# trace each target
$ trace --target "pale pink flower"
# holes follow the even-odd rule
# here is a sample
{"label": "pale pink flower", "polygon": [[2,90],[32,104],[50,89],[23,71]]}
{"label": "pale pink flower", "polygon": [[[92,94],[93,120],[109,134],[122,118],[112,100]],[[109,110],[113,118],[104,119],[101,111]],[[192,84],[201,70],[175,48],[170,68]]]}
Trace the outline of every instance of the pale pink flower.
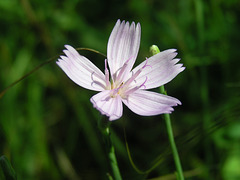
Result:
{"label": "pale pink flower", "polygon": [[175,106],[182,103],[177,99],[166,95],[146,90],[161,86],[169,82],[181,72],[185,69],[182,65],[176,63],[181,59],[173,59],[177,56],[176,49],[171,49],[163,51],[149,58],[148,58],[135,68],[133,68],[138,52],[140,44],[141,28],[139,23],[135,26],[134,22],[131,23],[118,20],[109,38],[107,49],[107,58],[105,61],[105,69],[104,73],[89,60],[85,57],[81,55],[72,47],[65,44],[66,50],[63,51],[66,56],[61,56],[57,63],[72,81],[85,88],[99,92],[90,99],[94,107],[100,111],[104,115],[108,116],[110,120],[115,120],[121,118],[123,111],[123,103],[135,113],[144,116],[148,116],[157,115],[165,113],[171,113],[173,110],[172,106]]}

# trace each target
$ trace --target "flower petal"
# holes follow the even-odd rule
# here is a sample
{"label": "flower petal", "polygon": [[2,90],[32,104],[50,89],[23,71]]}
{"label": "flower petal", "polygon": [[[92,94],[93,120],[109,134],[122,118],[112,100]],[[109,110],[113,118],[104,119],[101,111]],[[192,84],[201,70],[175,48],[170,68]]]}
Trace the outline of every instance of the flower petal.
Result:
{"label": "flower petal", "polygon": [[101,114],[108,116],[110,121],[118,119],[122,116],[123,108],[121,98],[120,96],[113,97],[115,98],[110,97],[111,90],[106,90],[101,92],[100,92],[92,97],[90,100],[93,104],[94,107],[101,112]]}
{"label": "flower petal", "polygon": [[143,89],[150,89],[158,87],[167,83],[177,76],[177,75],[185,69],[185,67],[182,67],[182,64],[175,64],[181,59],[173,59],[175,58],[177,54],[175,49],[170,49],[159,53],[149,58],[133,69],[132,72],[134,73],[136,72],[145,65],[146,66],[132,84],[133,86],[137,86],[140,85],[147,79],[146,83],[140,88]]}
{"label": "flower petal", "polygon": [[111,34],[108,42],[107,53],[108,62],[112,77],[117,73],[127,60],[128,62],[128,66],[126,69],[124,74],[128,74],[131,70],[136,59],[138,52],[140,44],[141,28],[139,23],[138,23],[135,28],[135,24],[133,21],[130,27],[128,22],[122,21],[118,20]]}
{"label": "flower petal", "polygon": [[67,50],[63,50],[66,56],[60,56],[60,59],[56,62],[60,67],[67,75],[70,79],[80,86],[84,87],[84,88],[96,91],[100,91],[104,90],[106,86],[105,77],[103,73],[89,60],[85,57],[80,55],[74,48],[68,45],[65,45],[65,46]]}
{"label": "flower petal", "polygon": [[128,95],[129,96],[125,99],[122,99],[123,103],[136,114],[144,116],[148,116],[157,115],[165,113],[171,113],[173,110],[172,106],[176,106],[179,104],[180,106],[181,102],[178,99],[168,96],[158,93],[149,91],[142,90],[138,90],[133,93]]}

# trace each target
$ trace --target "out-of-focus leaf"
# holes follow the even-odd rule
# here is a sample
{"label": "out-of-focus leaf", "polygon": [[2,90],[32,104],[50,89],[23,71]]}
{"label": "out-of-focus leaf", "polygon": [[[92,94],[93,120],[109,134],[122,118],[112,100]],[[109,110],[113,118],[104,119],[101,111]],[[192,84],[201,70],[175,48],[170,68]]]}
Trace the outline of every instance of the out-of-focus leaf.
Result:
{"label": "out-of-focus leaf", "polygon": [[0,173],[1,171],[0,175],[1,179],[2,180],[2,178],[6,178],[3,180],[17,180],[17,175],[12,167],[10,163],[6,157],[6,155],[5,157],[4,155],[0,157],[0,170],[1,168]]}

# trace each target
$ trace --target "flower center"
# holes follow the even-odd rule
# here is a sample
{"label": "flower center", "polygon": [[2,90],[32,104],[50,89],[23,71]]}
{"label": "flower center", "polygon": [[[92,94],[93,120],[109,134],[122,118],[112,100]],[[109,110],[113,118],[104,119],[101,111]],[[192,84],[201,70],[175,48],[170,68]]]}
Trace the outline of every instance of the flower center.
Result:
{"label": "flower center", "polygon": [[146,63],[140,69],[134,73],[132,75],[126,82],[123,82],[123,77],[125,73],[130,73],[125,71],[128,65],[128,60],[121,68],[118,74],[113,75],[111,82],[109,80],[109,72],[107,68],[107,60],[105,60],[105,71],[106,89],[111,90],[110,97],[113,98],[114,98],[119,95],[123,98],[127,98],[128,95],[139,89],[144,86],[145,88],[145,85],[144,85],[147,81],[147,75],[145,81],[140,85],[136,86],[132,86],[131,83],[136,80],[136,79],[142,71],[142,70],[148,66],[152,67],[149,65],[147,65],[148,61],[148,59],[146,59]]}
{"label": "flower center", "polygon": [[112,89],[111,87],[111,92],[110,97],[114,98],[118,95],[122,96],[122,91],[123,93],[122,88],[122,87],[124,83],[122,82],[119,87],[113,87],[115,86],[113,82],[111,85]]}

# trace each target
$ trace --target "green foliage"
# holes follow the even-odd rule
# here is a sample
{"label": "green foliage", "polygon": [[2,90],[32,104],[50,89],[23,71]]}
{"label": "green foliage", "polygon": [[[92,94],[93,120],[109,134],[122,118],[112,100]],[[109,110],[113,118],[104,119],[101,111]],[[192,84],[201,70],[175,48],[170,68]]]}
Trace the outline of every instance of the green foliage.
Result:
{"label": "green foliage", "polygon": [[2,180],[17,180],[17,176],[15,172],[10,163],[6,157],[7,156],[1,156],[0,159],[0,176]]}
{"label": "green foliage", "polygon": [[[142,29],[141,46],[137,64],[149,57],[149,47],[155,43],[161,51],[171,48],[178,49],[180,59],[187,69],[171,82],[165,86],[168,94],[181,100],[182,106],[176,107],[171,117],[178,149],[185,175],[191,179],[239,179],[239,151],[240,90],[240,52],[238,47],[240,42],[239,1],[235,0],[213,0],[207,1],[199,0],[169,1],[147,0],[118,0],[114,1],[106,0],[101,1],[91,0],[52,1],[2,0],[0,4],[0,91],[48,59],[62,52],[65,44],[69,44],[75,47],[84,47],[91,48],[106,54],[106,49],[108,38],[117,19],[140,22]],[[104,144],[97,123],[101,117],[98,111],[93,108],[89,100],[94,93],[77,86],[64,74],[56,64],[53,62],[46,65],[7,91],[0,99],[0,155],[6,155],[10,159],[18,178],[26,180],[39,179],[63,180],[68,179],[107,179],[111,177],[104,148]],[[164,123],[160,116],[152,117],[141,117],[134,114],[125,108],[123,118],[111,124],[112,129],[112,138],[123,179],[139,179],[174,176],[175,169]],[[128,158],[124,140],[123,128],[126,129],[127,139],[133,162],[142,170],[148,169],[161,159],[160,165],[147,175],[143,176],[134,171]],[[103,69],[105,57],[92,52],[79,51],[86,56],[95,64]],[[0,179],[4,173],[0,170]]]}

